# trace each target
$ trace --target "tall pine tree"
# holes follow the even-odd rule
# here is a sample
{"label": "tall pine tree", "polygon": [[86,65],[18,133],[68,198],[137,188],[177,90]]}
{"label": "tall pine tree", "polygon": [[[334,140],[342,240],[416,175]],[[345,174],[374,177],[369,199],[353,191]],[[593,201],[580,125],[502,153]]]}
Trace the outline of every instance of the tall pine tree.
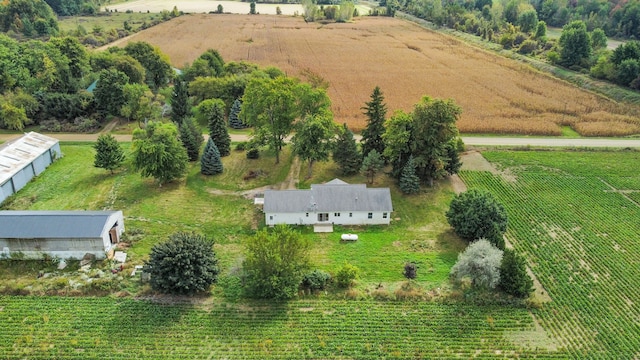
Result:
{"label": "tall pine tree", "polygon": [[230,110],[229,115],[229,126],[234,129],[242,129],[247,127],[242,121],[239,115],[241,110],[241,101],[238,99],[236,99],[233,104]]}
{"label": "tall pine tree", "polygon": [[220,154],[216,145],[214,141],[210,137],[204,149],[203,155],[201,159],[201,173],[204,175],[214,175],[219,174],[223,172],[223,163],[222,165]]}
{"label": "tall pine tree", "polygon": [[224,115],[225,106],[223,101],[219,99],[204,100],[198,107],[198,112],[207,120],[210,138],[212,138],[218,148],[221,156],[226,156],[230,155],[231,141],[225,122]]}
{"label": "tall pine tree", "polygon": [[190,108],[189,103],[187,86],[183,79],[179,78],[175,81],[171,99],[171,106],[172,110],[171,117],[172,121],[177,124],[181,124],[183,119],[190,115]]}
{"label": "tall pine tree", "polygon": [[180,126],[179,130],[180,134],[180,138],[183,144],[187,150],[189,161],[194,161],[198,160],[200,148],[203,142],[202,134],[200,130],[192,118],[184,118]]}
{"label": "tall pine tree", "polygon": [[399,186],[402,192],[406,194],[415,194],[419,192],[420,188],[420,180],[416,173],[416,168],[414,160],[412,156],[410,156],[402,171],[399,182]]}
{"label": "tall pine tree", "polygon": [[376,86],[371,95],[371,101],[366,102],[366,106],[362,108],[364,110],[367,117],[367,126],[362,132],[362,156],[366,157],[370,151],[375,150],[380,154],[384,154],[385,145],[382,136],[385,131],[384,123],[387,110],[384,101],[384,97],[379,87]]}
{"label": "tall pine tree", "polygon": [[362,156],[359,151],[353,134],[349,129],[345,122],[340,132],[333,151],[333,160],[337,163],[342,175],[352,175],[357,173],[360,169],[362,161]]}

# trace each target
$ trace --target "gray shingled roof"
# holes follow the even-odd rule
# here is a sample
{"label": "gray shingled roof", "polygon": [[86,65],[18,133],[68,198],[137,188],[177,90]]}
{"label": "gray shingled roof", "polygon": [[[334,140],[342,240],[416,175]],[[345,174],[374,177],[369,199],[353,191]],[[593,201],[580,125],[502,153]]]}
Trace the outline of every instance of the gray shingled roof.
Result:
{"label": "gray shingled roof", "polygon": [[264,198],[264,211],[270,213],[323,212],[368,211],[393,211],[389,188],[368,188],[363,184],[348,184],[338,179],[334,180],[326,184],[313,184],[310,190],[286,190],[282,191],[272,190],[265,191]]}
{"label": "gray shingled roof", "polygon": [[0,211],[0,238],[91,238],[100,237],[106,222],[110,216],[118,211]]}

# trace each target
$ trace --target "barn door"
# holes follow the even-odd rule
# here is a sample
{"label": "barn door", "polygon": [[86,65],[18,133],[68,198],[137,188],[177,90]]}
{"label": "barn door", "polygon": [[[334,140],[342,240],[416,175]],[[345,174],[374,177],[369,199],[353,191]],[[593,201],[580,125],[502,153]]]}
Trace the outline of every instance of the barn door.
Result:
{"label": "barn door", "polygon": [[109,234],[111,244],[115,244],[119,242],[117,230],[117,223],[110,229]]}

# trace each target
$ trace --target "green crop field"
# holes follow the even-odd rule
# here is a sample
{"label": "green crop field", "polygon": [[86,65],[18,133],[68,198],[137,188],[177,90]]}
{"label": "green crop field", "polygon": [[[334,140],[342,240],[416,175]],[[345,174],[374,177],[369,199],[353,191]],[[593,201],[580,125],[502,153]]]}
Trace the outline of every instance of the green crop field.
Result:
{"label": "green crop field", "polygon": [[184,305],[162,305],[128,299],[43,297],[0,297],[0,320],[4,330],[0,333],[0,358],[53,359],[351,359],[506,358],[525,357],[562,358],[564,354],[537,349],[536,338],[539,334],[528,310],[506,306],[481,306],[412,302],[332,301],[295,301],[280,305],[253,303],[240,305],[216,304],[201,308]]}
{"label": "green crop field", "polygon": [[490,190],[504,203],[509,215],[509,228],[507,235],[515,248],[526,256],[533,271],[552,299],[535,313],[541,324],[573,358],[599,358],[636,359],[640,357],[640,241],[640,178],[638,171],[640,152],[509,152],[495,151],[482,154],[497,166],[498,172],[465,171],[461,175],[469,187]]}

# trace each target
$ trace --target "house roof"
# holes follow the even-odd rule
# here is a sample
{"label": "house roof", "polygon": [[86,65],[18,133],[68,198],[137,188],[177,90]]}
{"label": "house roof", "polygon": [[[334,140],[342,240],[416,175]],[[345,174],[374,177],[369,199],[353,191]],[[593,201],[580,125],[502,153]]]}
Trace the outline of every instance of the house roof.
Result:
{"label": "house roof", "polygon": [[90,238],[101,237],[102,233],[106,226],[110,226],[113,224],[106,224],[108,219],[114,214],[122,212],[119,211],[0,211],[0,238]]}
{"label": "house roof", "polygon": [[3,184],[41,155],[58,143],[57,139],[33,132],[30,132],[17,139],[8,142],[0,146],[0,184]]}
{"label": "house roof", "polygon": [[349,184],[339,179],[335,179],[325,184],[313,184],[309,190],[266,190],[264,196],[264,211],[270,213],[324,212],[361,211],[393,211],[392,203],[389,188],[367,188],[365,184]]}

